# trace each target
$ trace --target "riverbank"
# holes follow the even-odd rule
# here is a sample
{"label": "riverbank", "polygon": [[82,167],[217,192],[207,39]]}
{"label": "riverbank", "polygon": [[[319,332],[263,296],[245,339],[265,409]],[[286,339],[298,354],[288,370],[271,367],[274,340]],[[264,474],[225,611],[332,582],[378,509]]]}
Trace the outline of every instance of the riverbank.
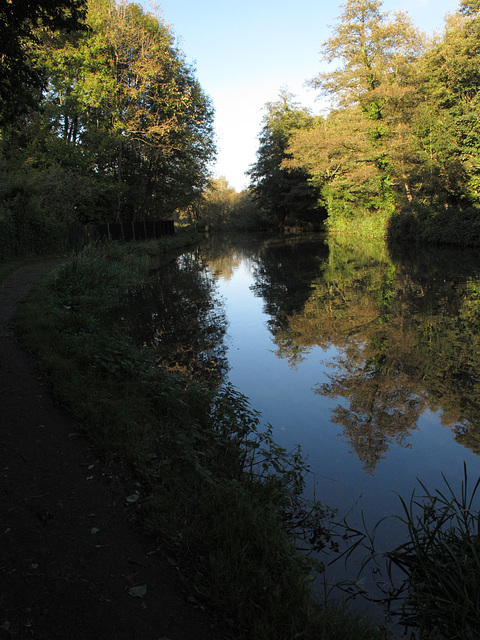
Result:
{"label": "riverbank", "polygon": [[1,638],[72,639],[116,638],[120,640],[169,638],[173,640],[225,638],[221,630],[213,627],[213,618],[192,603],[175,565],[154,536],[147,536],[138,523],[135,505],[127,500],[136,489],[130,470],[122,466],[108,464],[83,434],[80,423],[54,398],[48,377],[39,371],[37,362],[18,345],[11,323],[12,314],[35,281],[57,265],[58,259],[19,265],[0,285],[0,429],[2,481],[0,485],[0,517],[2,523],[0,553],[0,634]]}
{"label": "riverbank", "polygon": [[[130,482],[125,500],[138,519],[169,551],[195,591],[197,603],[223,614],[235,637],[264,638],[384,638],[365,621],[355,621],[346,614],[327,612],[313,602],[308,588],[312,565],[295,550],[292,539],[295,532],[284,524],[302,513],[298,499],[304,470],[302,457],[291,458],[274,444],[269,433],[259,433],[257,416],[235,390],[226,388],[219,394],[181,374],[171,372],[154,362],[147,350],[139,351],[133,344],[118,315],[119,301],[124,291],[147,282],[152,244],[142,245],[92,247],[60,267],[22,304],[15,323],[25,346],[37,355],[60,401],[73,413],[82,435],[94,443],[96,455],[123,472]],[[320,526],[324,513],[317,510],[312,526]],[[258,462],[263,473],[256,472]]]}

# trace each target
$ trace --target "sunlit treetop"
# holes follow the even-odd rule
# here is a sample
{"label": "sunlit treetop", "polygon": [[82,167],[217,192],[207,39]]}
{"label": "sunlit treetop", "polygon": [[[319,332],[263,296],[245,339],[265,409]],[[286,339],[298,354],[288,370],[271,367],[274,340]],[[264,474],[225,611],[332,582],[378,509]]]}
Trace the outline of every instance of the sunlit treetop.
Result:
{"label": "sunlit treetop", "polygon": [[30,52],[32,45],[36,43],[42,31],[55,31],[59,30],[68,32],[85,29],[86,10],[86,0],[0,0],[0,121],[7,121],[22,110],[23,105],[32,104],[33,99],[32,92],[41,86],[41,76],[31,63]]}

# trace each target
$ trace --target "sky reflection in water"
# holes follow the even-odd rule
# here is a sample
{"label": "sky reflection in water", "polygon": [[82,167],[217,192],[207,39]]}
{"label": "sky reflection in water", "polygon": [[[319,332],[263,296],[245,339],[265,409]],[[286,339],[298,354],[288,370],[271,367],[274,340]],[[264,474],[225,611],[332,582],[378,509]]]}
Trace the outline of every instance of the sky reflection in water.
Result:
{"label": "sky reflection in water", "polygon": [[[124,321],[129,322],[140,346],[152,345],[166,364],[215,383],[224,376],[250,400],[252,408],[260,412],[263,423],[273,424],[275,441],[289,450],[299,443],[313,473],[308,477],[307,494],[332,507],[353,526],[362,527],[362,516],[370,530],[383,517],[402,513],[399,494],[408,502],[414,488],[419,493],[418,478],[432,491],[443,487],[442,472],[455,490],[460,488],[465,461],[472,486],[480,473],[480,265],[476,255],[465,251],[439,250],[391,255],[383,243],[348,244],[332,239],[327,242],[320,237],[242,239],[211,238],[167,267],[163,265],[157,277],[129,296]],[[390,550],[405,540],[397,519],[386,519],[376,534],[376,552]],[[358,555],[346,571],[341,562],[327,573],[330,582],[350,577],[361,559]]]}
{"label": "sky reflection in water", "polygon": [[[478,447],[480,436],[473,420],[479,413],[467,405],[476,399],[477,385],[475,365],[480,357],[480,349],[471,338],[478,335],[478,271],[462,258],[462,267],[452,253],[437,252],[434,263],[389,258],[384,249],[324,247],[319,239],[305,240],[259,245],[243,254],[238,248],[224,249],[220,269],[211,244],[204,256],[216,278],[228,320],[227,355],[229,363],[229,380],[251,400],[251,406],[262,413],[262,421],[274,425],[276,441],[288,448],[300,444],[315,477],[308,489],[324,502],[337,508],[342,516],[349,513],[353,524],[360,524],[362,509],[369,527],[386,515],[400,513],[399,494],[408,499],[419,478],[431,489],[442,487],[442,471],[455,488],[461,485],[464,460],[473,479],[479,476],[480,459],[472,450],[456,441],[451,427],[442,425],[442,413],[448,424],[467,427],[470,446]],[[378,541],[385,550],[402,541],[397,522],[386,523]],[[295,271],[294,282],[281,282],[281,269]],[[431,386],[438,377],[438,389]],[[230,250],[233,260],[226,260]]]}

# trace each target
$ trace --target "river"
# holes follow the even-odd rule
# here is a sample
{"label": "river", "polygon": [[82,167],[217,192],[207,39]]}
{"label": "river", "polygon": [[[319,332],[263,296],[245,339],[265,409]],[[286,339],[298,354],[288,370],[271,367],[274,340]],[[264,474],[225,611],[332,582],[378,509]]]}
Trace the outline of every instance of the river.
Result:
{"label": "river", "polygon": [[[452,249],[389,251],[383,242],[349,241],[315,235],[279,238],[253,237],[207,238],[202,245],[188,252],[170,266],[170,276],[162,266],[162,281],[171,282],[171,270],[182,274],[183,287],[175,312],[170,313],[173,333],[183,331],[183,351],[196,351],[201,362],[217,363],[208,370],[210,376],[222,375],[249,398],[252,407],[260,412],[264,423],[273,424],[276,442],[288,449],[299,443],[311,469],[306,492],[338,510],[339,517],[347,516],[351,525],[372,528],[380,519],[402,513],[399,495],[408,500],[413,490],[419,491],[418,478],[431,490],[445,487],[443,475],[455,490],[460,490],[465,464],[472,481],[480,476],[480,260],[475,252]],[[397,519],[387,519],[377,531],[376,548],[381,553],[403,542],[405,533]],[[157,310],[148,302],[145,324],[165,312],[165,300],[156,291]],[[329,568],[329,581],[343,580],[346,574],[342,563]],[[186,277],[196,282],[194,296],[185,283]],[[189,308],[197,319],[192,326],[185,316]],[[148,342],[148,327],[141,340]]]}

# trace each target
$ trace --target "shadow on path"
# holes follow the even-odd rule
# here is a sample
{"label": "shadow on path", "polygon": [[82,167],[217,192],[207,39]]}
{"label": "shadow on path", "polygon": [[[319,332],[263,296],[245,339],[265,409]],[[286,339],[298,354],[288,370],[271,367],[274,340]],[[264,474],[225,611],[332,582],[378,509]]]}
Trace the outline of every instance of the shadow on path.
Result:
{"label": "shadow on path", "polygon": [[135,490],[128,478],[121,479],[97,457],[87,441],[79,434],[74,419],[56,403],[46,382],[38,372],[34,359],[20,349],[9,323],[16,306],[36,280],[54,266],[55,260],[22,267],[0,284],[0,637],[74,640],[219,640],[221,634],[213,628],[206,613],[188,603],[178,574],[155,539],[149,538],[135,523],[135,506],[125,500]]}

